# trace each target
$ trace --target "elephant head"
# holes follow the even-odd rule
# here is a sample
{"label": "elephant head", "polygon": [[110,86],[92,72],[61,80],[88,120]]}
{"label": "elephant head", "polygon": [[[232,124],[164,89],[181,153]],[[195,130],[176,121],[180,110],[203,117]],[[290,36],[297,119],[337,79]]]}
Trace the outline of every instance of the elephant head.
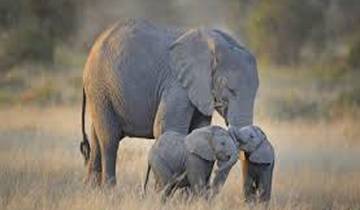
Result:
{"label": "elephant head", "polygon": [[258,86],[258,78],[256,65],[256,61],[253,55],[228,35],[218,30],[193,29],[188,31],[176,40],[169,48],[170,54],[171,66],[174,70],[178,80],[187,91],[191,101],[202,114],[209,116],[216,110],[223,116],[227,124],[234,126],[241,127],[252,124],[254,101]]}
{"label": "elephant head", "polygon": [[235,143],[226,130],[218,126],[209,126],[201,128],[192,131],[185,139],[185,145],[188,151],[197,155],[204,159],[209,161],[213,161],[218,160],[226,163],[222,165],[219,171],[222,171],[227,169],[236,163],[238,156],[238,152]]}
{"label": "elephant head", "polygon": [[250,125],[251,126],[246,126],[241,128],[235,127],[229,127],[229,133],[233,139],[237,141],[239,145],[240,150],[242,150],[249,154],[248,158],[251,162],[256,163],[262,164],[271,163],[274,161],[274,152],[272,147],[270,143],[269,143],[265,134],[259,127]]}

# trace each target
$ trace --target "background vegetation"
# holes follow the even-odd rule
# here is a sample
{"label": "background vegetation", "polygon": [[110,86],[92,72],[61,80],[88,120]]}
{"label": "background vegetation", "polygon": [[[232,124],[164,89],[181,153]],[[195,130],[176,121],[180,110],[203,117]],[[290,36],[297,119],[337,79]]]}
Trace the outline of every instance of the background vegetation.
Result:
{"label": "background vegetation", "polygon": [[[135,0],[0,0],[0,119],[0,209],[191,209],[249,209],[243,202],[240,164],[236,165],[221,195],[211,204],[201,201],[189,204],[177,198],[165,206],[161,205],[156,194],[140,198],[140,188],[145,172],[146,154],[153,141],[138,140],[122,142],[119,150],[118,175],[119,184],[112,192],[105,192],[89,189],[81,183],[86,173],[78,147],[81,138],[80,127],[82,71],[89,49],[100,32],[117,20],[131,17],[148,19],[161,24],[178,25],[184,27],[206,26],[219,28],[230,33],[256,54],[261,82],[256,102],[255,123],[263,127],[269,138],[274,143],[277,153],[272,203],[272,209],[360,209],[359,165],[360,153],[360,52],[360,2],[356,0]],[[213,123],[224,125],[217,115]]]}
{"label": "background vegetation", "polygon": [[[46,75],[52,77],[70,69],[81,70],[88,52],[97,35],[110,24],[117,20],[132,17],[139,17],[163,24],[174,24],[185,27],[192,27],[202,25],[221,28],[234,35],[257,55],[261,71],[271,74],[289,74],[290,79],[294,73],[303,78],[303,86],[315,86],[310,90],[323,93],[329,97],[312,98],[304,97],[302,91],[293,92],[270,97],[269,114],[282,119],[305,118],[329,118],[343,114],[342,110],[354,112],[359,108],[360,88],[355,79],[360,73],[360,26],[360,3],[356,0],[270,0],[266,1],[254,0],[228,0],[224,1],[212,0],[205,1],[175,0],[161,0],[156,2],[141,0],[102,1],[98,0],[1,0],[0,5],[0,73],[4,75],[1,80],[0,104],[12,104],[21,102],[60,103],[76,102],[77,95],[65,94],[52,81],[39,83],[34,88],[22,75]],[[79,87],[80,78],[73,74],[69,82],[74,89]]]}

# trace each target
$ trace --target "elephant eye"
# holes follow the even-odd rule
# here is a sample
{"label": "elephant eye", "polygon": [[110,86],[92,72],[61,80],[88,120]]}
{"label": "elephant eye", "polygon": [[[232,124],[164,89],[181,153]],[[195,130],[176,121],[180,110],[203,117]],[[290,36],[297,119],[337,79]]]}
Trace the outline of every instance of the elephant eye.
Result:
{"label": "elephant eye", "polygon": [[225,146],[225,142],[221,142],[221,145],[224,146]]}
{"label": "elephant eye", "polygon": [[253,134],[250,134],[250,139],[253,139],[254,138]]}
{"label": "elephant eye", "polygon": [[236,91],[233,89],[229,89],[229,92],[234,96],[236,96]]}
{"label": "elephant eye", "polygon": [[236,91],[228,86],[227,87],[227,88],[229,92],[231,95],[231,96],[235,97],[236,95]]}

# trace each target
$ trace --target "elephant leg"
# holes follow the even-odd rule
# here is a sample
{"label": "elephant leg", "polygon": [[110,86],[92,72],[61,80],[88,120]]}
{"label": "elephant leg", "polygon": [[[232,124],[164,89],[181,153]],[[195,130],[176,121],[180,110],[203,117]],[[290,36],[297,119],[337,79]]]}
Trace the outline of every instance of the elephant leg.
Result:
{"label": "elephant leg", "polygon": [[89,183],[90,185],[99,186],[101,181],[101,174],[102,170],[101,163],[101,155],[99,142],[95,129],[93,125],[91,125],[91,130],[90,149],[91,147],[90,153],[90,157],[88,165],[88,174],[86,179],[86,183]]}
{"label": "elephant leg", "polygon": [[155,192],[160,192],[164,187],[160,180],[160,177],[158,176],[154,173],[153,172],[155,182],[154,184],[154,188]]}
{"label": "elephant leg", "polygon": [[117,152],[119,143],[119,139],[110,139],[109,143],[107,143],[103,144],[102,149],[103,158],[102,159],[102,166],[103,164],[102,171],[103,176],[102,179],[102,184],[108,186],[114,186],[116,183],[116,166]]}
{"label": "elephant leg", "polygon": [[241,162],[242,171],[243,183],[243,188],[245,196],[246,198],[246,178],[248,175],[249,160],[248,159],[243,151],[241,151],[239,155],[239,159]]}
{"label": "elephant leg", "polygon": [[197,195],[203,195],[207,193],[210,176],[213,168],[214,162],[215,161],[210,161],[203,159],[198,156],[194,154],[190,154],[187,161],[186,166],[187,176],[192,192]]}
{"label": "elephant leg", "polygon": [[171,179],[166,186],[163,193],[162,197],[162,201],[165,202],[167,199],[168,198],[173,196],[177,189],[181,188],[182,187],[186,186],[187,182],[187,176],[186,172],[184,172],[179,175],[171,178]]}
{"label": "elephant leg", "polygon": [[154,120],[153,131],[154,137],[155,139],[159,139],[164,130],[163,127],[164,127],[163,124],[162,120],[164,117],[165,110],[165,106],[163,102],[161,101],[158,107],[158,109]]}
{"label": "elephant leg", "polygon": [[196,109],[195,109],[192,117],[190,126],[189,131],[189,133],[194,130],[198,128],[205,127],[205,126],[209,126],[211,123],[212,116],[208,116],[204,115],[199,111]]}
{"label": "elephant leg", "polygon": [[176,179],[173,179],[167,183],[165,187],[161,196],[161,200],[164,204],[165,203],[167,199],[171,197],[175,191],[177,187],[177,183]]}
{"label": "elephant leg", "polygon": [[272,177],[274,165],[274,163],[273,163],[269,165],[264,165],[262,170],[258,173],[260,173],[259,180],[259,184],[258,188],[259,192],[259,201],[262,202],[267,202],[270,200],[272,187]]}
{"label": "elephant leg", "polygon": [[[212,183],[211,188],[213,195],[211,196],[216,196],[214,195],[218,194],[222,187],[225,183],[228,176],[231,170],[231,168],[229,168],[221,172],[218,172],[214,178]],[[227,161],[223,161],[217,160],[217,167],[218,169],[222,167],[222,165],[226,164]]]}
{"label": "elephant leg", "polygon": [[165,161],[158,156],[154,156],[152,161],[153,163],[151,166],[155,179],[155,191],[159,192],[159,191],[163,190],[163,189],[171,179],[172,178],[174,174],[166,164],[163,164],[167,161]]}
{"label": "elephant leg", "polygon": [[255,202],[256,200],[256,194],[258,187],[258,179],[257,168],[251,164],[248,164],[248,169],[246,174],[244,174],[244,190],[245,202]]}
{"label": "elephant leg", "polygon": [[102,109],[95,114],[94,119],[96,119],[95,128],[99,141],[101,153],[102,177],[102,185],[109,186],[114,186],[116,183],[116,164],[117,154],[119,143],[124,136],[123,136],[119,120],[116,113],[112,111],[111,107],[102,107]]}

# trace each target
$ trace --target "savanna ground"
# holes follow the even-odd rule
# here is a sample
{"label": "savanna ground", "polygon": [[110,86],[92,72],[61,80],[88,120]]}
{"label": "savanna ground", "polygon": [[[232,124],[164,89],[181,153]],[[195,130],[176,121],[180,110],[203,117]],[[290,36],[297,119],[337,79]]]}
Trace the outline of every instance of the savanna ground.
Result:
{"label": "savanna ground", "polygon": [[[117,167],[118,185],[111,191],[94,190],[85,186],[82,181],[86,173],[79,147],[81,136],[80,128],[81,98],[81,65],[68,64],[79,68],[66,68],[44,71],[37,68],[56,68],[54,67],[32,66],[23,65],[3,75],[1,81],[0,104],[0,209],[147,209],[245,209],[249,208],[243,203],[241,181],[241,163],[236,164],[220,195],[212,202],[197,201],[190,204],[176,198],[164,205],[160,203],[158,195],[150,192],[145,198],[141,198],[141,186],[145,177],[147,153],[153,141],[137,139],[125,139],[120,146]],[[360,209],[360,130],[358,112],[348,108],[337,108],[347,101],[346,96],[340,96],[340,90],[347,89],[347,84],[360,75],[342,75],[340,82],[333,82],[341,76],[336,74],[306,73],[300,70],[289,71],[273,70],[261,67],[260,75],[261,83],[256,104],[255,123],[261,126],[275,146],[277,156],[274,175],[273,194],[270,205],[271,209]],[[222,120],[215,116],[214,122],[223,125]],[[71,60],[71,55],[64,60]],[[336,102],[339,97],[344,99]]]}

